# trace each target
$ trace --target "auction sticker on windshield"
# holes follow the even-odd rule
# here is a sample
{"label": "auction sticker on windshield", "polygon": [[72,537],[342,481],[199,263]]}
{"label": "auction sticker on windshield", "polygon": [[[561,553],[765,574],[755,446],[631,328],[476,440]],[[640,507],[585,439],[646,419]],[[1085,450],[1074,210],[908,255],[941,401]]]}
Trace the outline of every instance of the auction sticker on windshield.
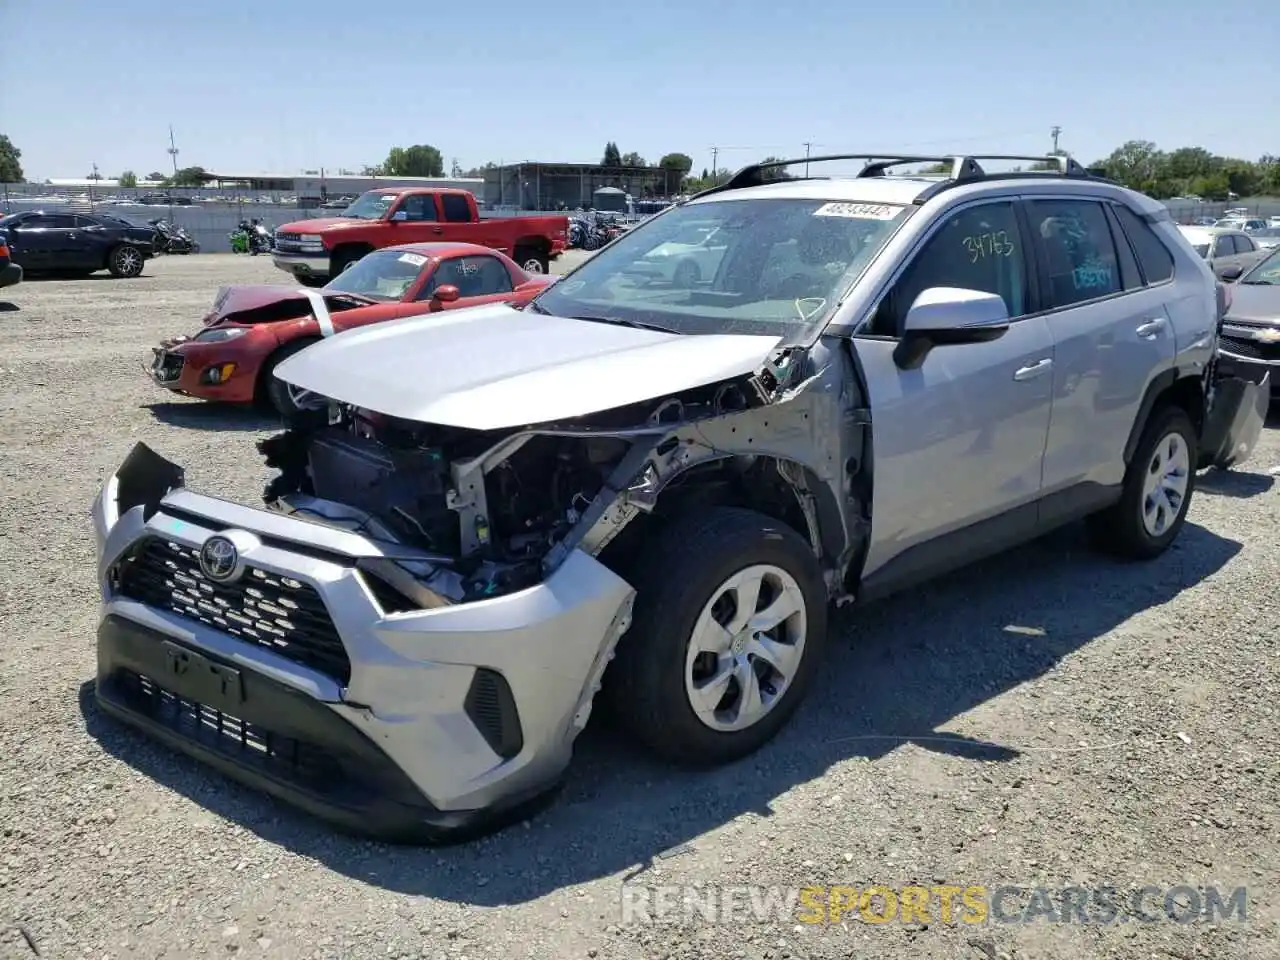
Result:
{"label": "auction sticker on windshield", "polygon": [[406,263],[416,267],[420,267],[427,262],[427,257],[412,253],[404,253],[398,258],[400,262]]}
{"label": "auction sticker on windshield", "polygon": [[830,202],[820,207],[813,212],[814,216],[880,220],[891,220],[897,215],[899,208],[891,205],[883,205],[843,202]]}

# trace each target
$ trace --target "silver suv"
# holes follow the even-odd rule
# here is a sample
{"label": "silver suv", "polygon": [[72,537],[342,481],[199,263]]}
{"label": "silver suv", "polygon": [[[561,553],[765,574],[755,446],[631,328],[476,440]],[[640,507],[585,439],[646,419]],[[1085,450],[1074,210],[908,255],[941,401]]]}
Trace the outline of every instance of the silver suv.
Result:
{"label": "silver suv", "polygon": [[[766,743],[791,716],[820,666],[831,603],[866,602],[1077,519],[1087,519],[1100,544],[1123,558],[1152,559],[1179,536],[1200,468],[1244,460],[1259,436],[1269,388],[1215,371],[1225,293],[1158,204],[1060,159],[1056,173],[985,173],[976,157],[862,158],[858,176],[783,178],[772,165],[757,165],[626,233],[519,311],[500,304],[343,332],[291,357],[276,373],[314,403],[302,419],[259,446],[275,475],[258,510],[186,490],[182,470],[140,444],[107,482],[94,507],[104,610],[98,636],[98,699],[106,711],[231,774],[353,830],[402,841],[455,839],[529,813],[562,779],[597,696],[633,736],[672,761],[702,765],[736,760]],[[682,257],[690,230],[714,233],[719,249],[692,269],[636,270],[662,256]],[[948,176],[892,175],[893,169],[944,160]]]}

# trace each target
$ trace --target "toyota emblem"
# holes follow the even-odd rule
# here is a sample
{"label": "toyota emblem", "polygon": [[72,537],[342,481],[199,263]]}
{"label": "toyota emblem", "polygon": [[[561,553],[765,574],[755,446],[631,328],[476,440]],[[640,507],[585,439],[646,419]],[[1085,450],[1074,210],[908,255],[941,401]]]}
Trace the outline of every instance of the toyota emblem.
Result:
{"label": "toyota emblem", "polygon": [[202,546],[199,555],[199,565],[202,572],[208,579],[219,582],[225,582],[231,580],[237,572],[239,553],[234,543],[225,536],[213,536],[206,540]]}

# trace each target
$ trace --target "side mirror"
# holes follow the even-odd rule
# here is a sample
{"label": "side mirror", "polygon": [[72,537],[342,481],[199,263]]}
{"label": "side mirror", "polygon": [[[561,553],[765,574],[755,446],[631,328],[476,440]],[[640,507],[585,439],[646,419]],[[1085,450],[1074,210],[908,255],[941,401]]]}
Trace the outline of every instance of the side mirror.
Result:
{"label": "side mirror", "polygon": [[905,318],[903,335],[893,355],[896,365],[903,370],[918,369],[934,346],[989,342],[1000,338],[1009,330],[1010,320],[1005,302],[999,295],[970,289],[937,287],[924,290],[914,301]]}
{"label": "side mirror", "polygon": [[1237,265],[1222,268],[1218,273],[1220,279],[1227,282],[1233,282],[1239,279],[1244,273],[1244,267]]}
{"label": "side mirror", "polygon": [[403,210],[398,210],[390,218],[391,222],[402,222],[408,220],[408,213]]}
{"label": "side mirror", "polygon": [[442,285],[434,291],[431,299],[443,303],[453,302],[458,300],[460,296],[460,291],[455,285]]}

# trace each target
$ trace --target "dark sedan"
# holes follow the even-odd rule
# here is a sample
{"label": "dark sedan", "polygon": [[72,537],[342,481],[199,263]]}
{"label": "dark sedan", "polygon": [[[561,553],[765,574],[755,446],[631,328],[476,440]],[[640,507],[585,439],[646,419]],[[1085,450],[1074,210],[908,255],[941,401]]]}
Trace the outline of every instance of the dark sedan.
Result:
{"label": "dark sedan", "polygon": [[153,227],[137,225],[115,217],[76,213],[31,211],[0,218],[0,241],[8,245],[12,261],[29,274],[48,272],[85,275],[104,269],[117,277],[137,277],[142,271],[145,261],[155,253],[155,232]]}
{"label": "dark sedan", "polygon": [[0,288],[11,286],[20,282],[24,276],[22,267],[12,262],[10,251],[4,238],[0,235]]}
{"label": "dark sedan", "polygon": [[1271,371],[1273,399],[1280,393],[1277,383],[1280,378],[1280,250],[1276,250],[1241,276],[1231,287],[1232,302],[1223,324],[1220,340],[1220,351],[1223,364],[1237,369],[1239,373],[1258,383],[1266,372]]}

